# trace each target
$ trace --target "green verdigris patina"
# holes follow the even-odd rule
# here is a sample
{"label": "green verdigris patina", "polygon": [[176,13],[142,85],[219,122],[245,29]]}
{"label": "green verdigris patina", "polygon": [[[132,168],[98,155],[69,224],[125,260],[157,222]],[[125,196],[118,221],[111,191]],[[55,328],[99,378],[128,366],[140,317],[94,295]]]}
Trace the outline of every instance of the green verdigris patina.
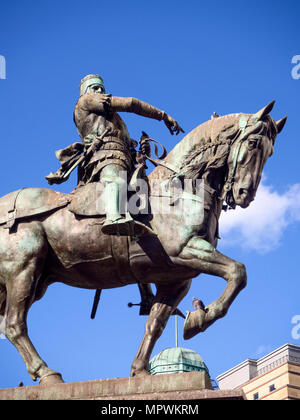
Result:
{"label": "green verdigris patina", "polygon": [[[184,338],[188,339],[205,330],[217,320],[225,315],[233,301],[246,284],[246,271],[244,265],[217,251],[219,216],[224,205],[247,207],[254,199],[261,177],[265,162],[272,155],[277,134],[283,129],[286,117],[276,123],[269,115],[273,107],[273,102],[255,114],[234,114],[213,118],[187,134],[147,178],[147,199],[144,204],[147,210],[131,215],[134,220],[149,228],[154,234],[135,237],[136,233],[115,235],[112,229],[106,233],[103,227],[107,220],[107,213],[97,212],[97,206],[87,202],[87,214],[82,214],[82,206],[74,205],[76,194],[89,195],[95,193],[99,198],[106,187],[97,179],[93,179],[93,173],[99,173],[99,163],[116,156],[111,150],[108,158],[106,149],[103,160],[98,157],[90,169],[88,164],[83,167],[82,178],[83,182],[75,192],[66,195],[43,189],[38,190],[26,189],[0,198],[0,329],[15,346],[25,361],[28,372],[35,381],[39,377],[42,384],[62,382],[61,375],[48,367],[38,354],[28,335],[26,321],[28,311],[32,303],[43,296],[48,286],[54,282],[62,282],[71,286],[92,289],[107,289],[137,283],[144,285],[156,284],[156,290],[142,341],[131,367],[131,376],[147,375],[150,355],[168,320],[190,288],[192,279],[203,273],[221,277],[228,283],[221,296],[207,306],[199,305],[188,315],[184,327]],[[102,93],[94,93],[92,98],[96,106],[94,122],[103,116],[99,105],[106,101]],[[179,133],[180,128],[175,121],[165,116],[167,127]],[[75,165],[74,160],[69,168],[64,167],[57,177],[62,177]],[[29,201],[33,194],[36,198],[36,205]],[[105,121],[118,117],[113,112]],[[183,183],[189,186],[189,190],[180,188]],[[118,226],[118,220],[111,220],[113,226]],[[121,106],[114,109],[125,110]],[[201,187],[197,195],[199,181]]]}
{"label": "green verdigris patina", "polygon": [[174,348],[169,348],[165,349],[161,352],[152,358],[149,363],[149,373],[152,375],[189,372],[196,371],[200,372],[201,371],[205,373],[209,379],[210,376],[208,368],[199,354],[192,350],[180,347],[176,347]]}

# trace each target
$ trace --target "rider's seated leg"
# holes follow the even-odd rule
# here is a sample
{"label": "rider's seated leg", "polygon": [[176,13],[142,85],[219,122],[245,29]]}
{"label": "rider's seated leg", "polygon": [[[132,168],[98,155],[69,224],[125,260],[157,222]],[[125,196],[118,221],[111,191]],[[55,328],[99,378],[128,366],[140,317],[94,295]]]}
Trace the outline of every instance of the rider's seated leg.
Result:
{"label": "rider's seated leg", "polygon": [[105,209],[106,219],[102,227],[102,232],[111,235],[130,236],[132,237],[137,236],[141,236],[150,234],[154,234],[153,230],[140,222],[133,220],[128,210],[127,193],[128,186],[127,173],[122,167],[116,164],[109,164],[102,169],[100,176],[100,182],[105,184],[104,193]]}
{"label": "rider's seated leg", "polygon": [[110,164],[105,166],[101,172],[100,178],[100,182],[104,183],[105,186],[104,191],[105,207],[106,219],[103,225],[102,230],[103,233],[113,235],[123,235],[130,236],[133,231],[132,226],[134,222],[127,212],[127,172],[120,166],[116,164]]}

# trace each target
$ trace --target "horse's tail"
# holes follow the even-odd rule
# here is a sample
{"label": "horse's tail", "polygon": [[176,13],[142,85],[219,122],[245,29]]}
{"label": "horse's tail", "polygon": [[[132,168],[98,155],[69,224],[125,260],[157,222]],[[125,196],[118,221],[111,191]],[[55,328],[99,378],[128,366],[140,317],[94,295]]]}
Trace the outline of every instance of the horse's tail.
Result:
{"label": "horse's tail", "polygon": [[5,334],[5,317],[6,299],[7,295],[6,288],[1,286],[0,287],[0,335],[3,334]]}

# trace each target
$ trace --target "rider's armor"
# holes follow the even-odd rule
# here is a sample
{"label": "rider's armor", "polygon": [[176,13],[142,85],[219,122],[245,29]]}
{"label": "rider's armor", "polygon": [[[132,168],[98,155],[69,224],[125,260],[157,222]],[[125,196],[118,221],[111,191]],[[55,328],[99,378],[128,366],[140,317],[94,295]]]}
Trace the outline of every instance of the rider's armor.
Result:
{"label": "rider's armor", "polygon": [[[141,227],[141,223],[135,222],[125,208],[121,216],[120,203],[120,191],[127,191],[127,183],[132,174],[136,163],[134,143],[130,138],[126,125],[117,112],[129,112],[155,119],[160,121],[170,117],[162,111],[146,103],[135,98],[125,98],[106,95],[103,81],[99,75],[88,75],[80,83],[80,97],[75,107],[74,114],[74,121],[82,141],[82,150],[86,156],[78,167],[78,177],[79,185],[100,181],[105,185],[106,197],[106,219],[102,229],[103,233],[112,234],[127,235],[131,236],[136,234],[151,233],[150,229]],[[60,183],[68,178],[74,159],[73,150],[74,144],[56,153],[62,164],[61,169],[55,174],[50,174],[47,178],[49,183]],[[124,179],[124,175],[120,176],[120,172],[127,173],[127,182]],[[177,122],[172,120],[171,125]]]}

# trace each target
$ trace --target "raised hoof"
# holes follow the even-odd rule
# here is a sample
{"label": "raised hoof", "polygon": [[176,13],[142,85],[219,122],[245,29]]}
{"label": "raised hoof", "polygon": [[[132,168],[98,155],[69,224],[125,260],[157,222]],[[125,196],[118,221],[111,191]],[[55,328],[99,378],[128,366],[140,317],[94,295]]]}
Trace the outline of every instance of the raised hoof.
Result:
{"label": "raised hoof", "polygon": [[186,340],[190,339],[199,333],[204,331],[205,330],[204,325],[205,311],[201,309],[197,309],[195,312],[191,312],[187,311],[187,315],[185,320],[183,332],[183,338]]}
{"label": "raised hoof", "polygon": [[52,372],[54,373],[49,373],[41,377],[39,381],[39,385],[51,385],[55,384],[64,383],[64,382],[60,373],[56,372]]}

